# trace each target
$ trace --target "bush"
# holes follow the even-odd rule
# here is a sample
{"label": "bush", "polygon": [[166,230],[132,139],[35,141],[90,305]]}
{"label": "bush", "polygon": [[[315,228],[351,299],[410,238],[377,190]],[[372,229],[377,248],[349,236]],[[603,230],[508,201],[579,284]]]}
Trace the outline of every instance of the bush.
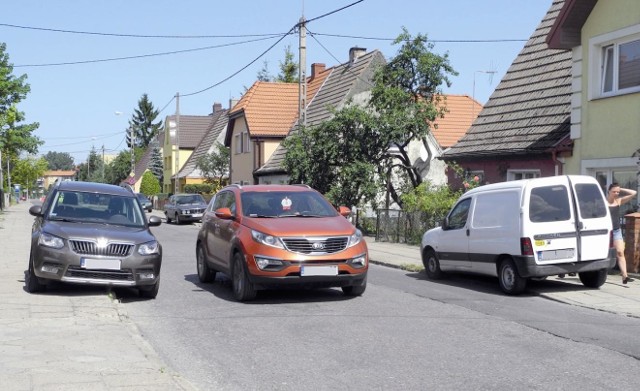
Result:
{"label": "bush", "polygon": [[148,196],[154,195],[160,192],[161,188],[159,181],[151,171],[146,170],[143,175],[140,187],[140,192]]}
{"label": "bush", "polygon": [[185,193],[198,194],[209,194],[213,192],[214,190],[214,186],[210,184],[204,183],[202,184],[191,184],[185,185],[184,189]]}

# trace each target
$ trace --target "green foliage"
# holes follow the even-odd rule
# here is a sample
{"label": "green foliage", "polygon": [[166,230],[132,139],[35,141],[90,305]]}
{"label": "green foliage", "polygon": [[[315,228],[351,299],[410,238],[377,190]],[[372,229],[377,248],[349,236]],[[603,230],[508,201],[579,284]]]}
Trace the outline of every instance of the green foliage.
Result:
{"label": "green foliage", "polygon": [[138,102],[138,108],[135,109],[131,119],[129,121],[129,126],[126,131],[127,143],[128,147],[131,148],[131,129],[133,129],[135,147],[145,149],[159,132],[162,127],[162,121],[154,122],[159,114],[158,110],[154,108],[153,103],[149,101],[147,93],[144,93]]}
{"label": "green foliage", "polygon": [[161,190],[160,182],[156,177],[150,170],[146,170],[143,175],[140,186],[140,192],[148,196],[154,195],[160,192]]}
{"label": "green foliage", "polygon": [[257,77],[256,77],[258,81],[263,81],[268,82],[272,80],[272,77],[269,72],[268,67],[268,61],[264,60],[263,64],[263,68],[258,72]]}
{"label": "green foliage", "polygon": [[160,184],[163,182],[164,168],[162,157],[159,147],[156,145],[154,145],[150,157],[149,164],[148,168],[158,180]]}
{"label": "green foliage", "polygon": [[468,191],[481,185],[479,176],[471,174],[468,170],[465,169],[455,162],[451,162],[447,164],[448,168],[454,171],[456,177],[461,179],[463,187],[464,187],[464,191]]}
{"label": "green foliage", "polygon": [[123,150],[117,155],[115,159],[110,162],[107,166],[105,170],[105,183],[115,184],[119,184],[128,177],[131,171],[131,154],[130,150]]}
{"label": "green foliage", "polygon": [[74,158],[67,152],[56,152],[50,151],[44,155],[44,159],[47,161],[49,170],[72,170],[74,167]]}
{"label": "green foliage", "polygon": [[460,192],[452,192],[448,186],[433,186],[428,182],[423,182],[412,191],[402,195],[404,210],[409,213],[414,212],[423,212],[429,217],[440,218],[446,214],[460,196]]}
{"label": "green foliage", "polygon": [[185,193],[198,194],[209,194],[214,192],[217,191],[215,185],[205,183],[203,184],[189,184],[184,186],[184,189]]}
{"label": "green foliage", "polygon": [[21,184],[23,189],[35,189],[37,186],[37,179],[41,178],[48,167],[48,163],[43,157],[37,158],[30,156],[23,159],[18,159],[15,163],[12,170],[12,182]]}
{"label": "green foliage", "polygon": [[226,178],[228,178],[230,157],[230,153],[229,148],[218,142],[212,149],[212,151],[200,157],[196,162],[196,167],[201,171],[206,183],[211,184],[216,191],[222,188],[226,183]]}
{"label": "green foliage", "polygon": [[294,60],[294,56],[291,50],[290,45],[285,46],[285,56],[284,61],[280,61],[280,73],[276,76],[275,81],[278,82],[296,83],[299,81],[298,74],[298,64]]}
{"label": "green foliage", "polygon": [[77,180],[81,181],[100,182],[105,182],[104,175],[103,177],[104,170],[102,158],[97,152],[93,145],[86,162],[82,163],[78,166]]}

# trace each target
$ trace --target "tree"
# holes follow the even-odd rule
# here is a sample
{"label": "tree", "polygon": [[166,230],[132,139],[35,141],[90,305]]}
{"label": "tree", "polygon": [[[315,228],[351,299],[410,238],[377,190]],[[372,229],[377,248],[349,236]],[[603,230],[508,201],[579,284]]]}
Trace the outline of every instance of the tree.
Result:
{"label": "tree", "polygon": [[408,146],[413,141],[421,142],[429,153],[428,164],[432,153],[427,142],[427,137],[434,121],[444,114],[444,109],[440,104],[441,84],[451,85],[447,76],[456,74],[449,64],[447,55],[440,56],[431,52],[433,45],[427,43],[427,37],[419,34],[415,39],[404,29],[393,44],[402,44],[396,56],[374,71],[371,98],[365,107],[356,107],[349,104],[334,114],[332,119],[310,129],[301,129],[298,134],[288,137],[284,142],[287,152],[284,163],[292,181],[306,183],[346,205],[359,205],[359,196],[371,201],[371,188],[377,180],[379,185],[384,185],[395,202],[402,206],[401,194],[422,184],[421,170],[410,161]]}
{"label": "tree", "polygon": [[9,63],[9,57],[6,51],[6,44],[0,42],[0,148],[3,159],[11,159],[15,162],[22,151],[32,154],[37,153],[39,146],[43,144],[42,140],[32,134],[39,126],[38,123],[24,124],[20,123],[25,120],[25,114],[17,109],[18,103],[25,99],[30,90],[30,86],[26,82],[27,77],[26,73],[16,78],[13,74],[13,65]]}
{"label": "tree", "polygon": [[92,148],[86,161],[88,162],[82,163],[78,166],[77,177],[77,181],[105,182],[103,175],[104,170],[102,158],[98,154],[94,146]]}
{"label": "tree", "polygon": [[18,159],[13,166],[12,176],[13,183],[20,183],[25,190],[32,191],[37,188],[37,180],[42,177],[48,166],[47,162],[43,157],[37,158],[33,156],[29,156],[22,159]]}
{"label": "tree", "polygon": [[44,155],[44,159],[47,161],[49,170],[72,170],[74,167],[74,159],[69,153],[65,152],[55,152],[51,151]]}
{"label": "tree", "polygon": [[263,68],[258,72],[257,76],[257,80],[259,81],[263,81],[267,82],[272,80],[272,77],[269,72],[268,67],[268,61],[264,60],[263,64]]}
{"label": "tree", "polygon": [[296,83],[299,81],[298,74],[298,64],[294,60],[294,56],[290,49],[290,45],[287,45],[285,49],[285,56],[284,61],[280,61],[280,73],[276,76],[275,81],[278,82]]}
{"label": "tree", "polygon": [[154,144],[152,148],[153,148],[150,156],[149,165],[149,169],[158,180],[161,184],[163,182],[163,178],[164,168],[162,157],[160,150],[157,144]]}
{"label": "tree", "polygon": [[115,184],[119,184],[128,177],[131,171],[131,154],[130,150],[123,150],[117,155],[115,159],[110,162],[107,166],[105,170],[105,183]]}
{"label": "tree", "polygon": [[140,192],[148,196],[151,196],[160,193],[161,189],[160,183],[158,179],[150,170],[146,170],[143,175],[140,186]]}
{"label": "tree", "polygon": [[224,186],[224,178],[228,176],[229,170],[230,154],[229,149],[222,144],[217,142],[212,151],[199,158],[196,163],[196,168],[200,169],[205,180],[205,182],[216,185],[218,189]]}
{"label": "tree", "polygon": [[133,129],[134,139],[134,146],[140,148],[145,149],[159,132],[162,125],[162,121],[154,123],[154,122],[159,114],[159,112],[148,99],[148,95],[144,93],[138,102],[138,108],[135,109],[131,119],[129,121],[129,127],[126,131],[127,143],[128,147],[131,148],[131,129]]}

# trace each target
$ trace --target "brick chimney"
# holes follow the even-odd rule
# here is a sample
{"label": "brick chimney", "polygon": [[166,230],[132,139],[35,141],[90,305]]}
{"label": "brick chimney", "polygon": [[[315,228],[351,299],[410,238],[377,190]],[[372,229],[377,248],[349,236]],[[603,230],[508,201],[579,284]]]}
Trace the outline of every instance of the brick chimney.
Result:
{"label": "brick chimney", "polygon": [[212,114],[214,114],[222,110],[222,104],[217,102],[216,101],[213,105],[212,110]]}
{"label": "brick chimney", "polygon": [[326,65],[323,63],[313,63],[311,66],[311,79],[314,79],[318,74],[322,72],[326,69]]}
{"label": "brick chimney", "polygon": [[358,58],[365,54],[366,52],[366,48],[355,47],[351,47],[349,51],[349,64],[350,66],[354,64]]}

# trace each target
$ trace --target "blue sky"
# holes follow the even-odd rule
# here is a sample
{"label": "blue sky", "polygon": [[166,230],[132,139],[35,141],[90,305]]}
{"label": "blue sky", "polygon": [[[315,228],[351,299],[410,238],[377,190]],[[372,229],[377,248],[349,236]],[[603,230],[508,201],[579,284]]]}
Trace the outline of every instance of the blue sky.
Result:
{"label": "blue sky", "polygon": [[[230,100],[240,98],[245,88],[252,86],[266,59],[271,75],[277,75],[287,44],[298,59],[298,35],[290,35],[268,50],[303,17],[310,20],[357,2],[353,0],[247,0],[243,1],[167,0],[55,1],[21,0],[3,3],[0,19],[0,42],[5,42],[15,76],[27,74],[31,92],[18,108],[26,114],[27,122],[40,122],[40,128],[34,133],[44,141],[40,154],[50,151],[69,152],[78,164],[86,159],[92,147],[114,154],[126,147],[125,136],[127,122],[143,93],[147,93],[162,117],[176,113],[175,94],[180,93],[180,113],[184,115],[208,115],[215,101],[227,108]],[[344,9],[310,22],[307,40],[307,74],[312,63],[324,63],[329,67],[347,61],[349,48],[355,46],[379,50],[388,58],[393,57],[399,48],[390,44],[405,26],[412,35],[425,34],[435,43],[434,52],[449,55],[451,65],[459,73],[445,93],[469,95],[484,104],[550,6],[553,0],[453,0],[445,1],[411,0],[393,2],[386,0],[365,0]],[[124,57],[140,57],[114,61],[97,61]],[[162,55],[155,54],[181,51],[187,52]],[[85,33],[57,32],[52,29]],[[82,64],[46,65],[76,62]]]}

